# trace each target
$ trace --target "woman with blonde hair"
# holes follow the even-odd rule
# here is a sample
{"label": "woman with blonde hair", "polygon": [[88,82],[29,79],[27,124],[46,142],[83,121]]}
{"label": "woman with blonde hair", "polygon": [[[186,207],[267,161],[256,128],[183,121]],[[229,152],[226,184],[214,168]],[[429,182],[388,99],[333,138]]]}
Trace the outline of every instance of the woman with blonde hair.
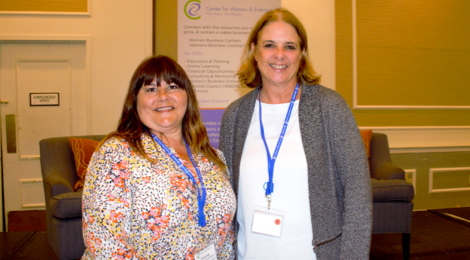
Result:
{"label": "woman with blonde hair", "polygon": [[238,75],[241,85],[252,88],[251,92],[230,104],[223,115],[220,137],[220,148],[226,157],[228,170],[232,173],[232,185],[238,200],[236,222],[238,259],[368,259],[372,222],[372,205],[369,170],[363,142],[354,118],[344,99],[334,91],[319,85],[320,77],[316,75],[308,58],[308,44],[305,29],[295,15],[283,8],[278,8],[263,15],[253,28],[245,46]]}

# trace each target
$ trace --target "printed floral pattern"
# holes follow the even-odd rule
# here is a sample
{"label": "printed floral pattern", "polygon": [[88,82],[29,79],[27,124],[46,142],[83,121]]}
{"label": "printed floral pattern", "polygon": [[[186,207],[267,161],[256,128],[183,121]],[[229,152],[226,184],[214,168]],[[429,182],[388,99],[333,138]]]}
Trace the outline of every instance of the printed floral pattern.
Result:
{"label": "printed floral pattern", "polygon": [[[201,228],[198,223],[197,189],[189,178],[150,137],[143,135],[142,140],[146,153],[159,162],[153,164],[133,152],[126,141],[115,138],[108,139],[93,156],[88,169],[83,194],[83,235],[87,249],[82,259],[194,259],[194,254],[213,243],[217,252],[217,259],[234,259],[235,254],[231,248],[234,238],[232,222],[236,208],[236,200],[227,175],[202,155],[195,156],[194,160],[200,169],[207,192],[207,197],[204,209],[208,226]],[[198,182],[197,174],[191,164],[182,160]],[[223,154],[219,151],[220,158],[224,159]]]}

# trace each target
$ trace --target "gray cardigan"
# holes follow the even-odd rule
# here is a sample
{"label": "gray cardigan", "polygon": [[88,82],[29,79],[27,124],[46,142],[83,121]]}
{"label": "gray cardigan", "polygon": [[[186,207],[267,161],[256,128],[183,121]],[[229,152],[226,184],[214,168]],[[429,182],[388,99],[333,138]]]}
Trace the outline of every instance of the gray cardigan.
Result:
{"label": "gray cardigan", "polygon": [[[304,85],[302,87],[299,108],[299,120],[302,141],[307,160],[309,195],[313,237],[312,246],[318,260],[351,259],[368,259],[369,255],[372,221],[372,201],[369,168],[362,139],[351,111],[342,97],[336,92],[320,85]],[[232,186],[237,196],[241,156],[256,102],[258,88],[235,101],[227,107],[223,116],[220,133],[220,148],[224,153],[229,171],[232,175]]]}

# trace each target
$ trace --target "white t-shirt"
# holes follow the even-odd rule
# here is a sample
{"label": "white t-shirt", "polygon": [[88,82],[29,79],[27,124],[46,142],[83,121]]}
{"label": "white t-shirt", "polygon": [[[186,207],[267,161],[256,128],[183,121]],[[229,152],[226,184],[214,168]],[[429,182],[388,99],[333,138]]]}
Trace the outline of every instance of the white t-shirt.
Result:
{"label": "white t-shirt", "polygon": [[[240,226],[238,237],[238,260],[261,259],[285,259],[312,260],[316,259],[312,244],[312,231],[309,200],[307,163],[301,139],[298,114],[299,100],[296,100],[290,119],[274,168],[274,191],[272,195],[271,208],[284,210],[284,225],[281,238],[258,234],[251,232],[252,223],[255,206],[268,207],[263,186],[268,180],[267,154],[260,132],[259,109],[259,102],[257,101],[244,148],[241,160],[239,183],[238,206],[237,220]],[[272,157],[290,104],[262,104],[262,120],[267,143]]]}

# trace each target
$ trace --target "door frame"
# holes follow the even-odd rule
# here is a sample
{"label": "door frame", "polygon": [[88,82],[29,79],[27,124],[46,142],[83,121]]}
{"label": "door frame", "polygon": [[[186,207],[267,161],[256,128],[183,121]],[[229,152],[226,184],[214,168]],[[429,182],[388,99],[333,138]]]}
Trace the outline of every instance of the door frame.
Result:
{"label": "door frame", "polygon": [[92,47],[91,43],[92,39],[91,35],[74,35],[70,36],[54,35],[0,35],[0,43],[66,43],[85,43],[85,69],[86,79],[85,83],[86,91],[86,126],[87,135],[93,133],[92,120],[92,76],[91,78],[92,70],[91,66],[92,62]]}
{"label": "door frame", "polygon": [[[69,36],[59,35],[0,35],[0,43],[53,43],[85,43],[85,77],[86,99],[86,134],[90,134],[93,132],[92,119],[92,70],[91,66],[92,62],[92,39],[91,35],[73,35]],[[0,152],[1,169],[0,171],[1,183],[0,187],[2,204],[2,225],[1,230],[6,231],[6,220],[4,187],[3,158]],[[3,141],[0,136],[0,145],[3,145],[4,139]],[[4,131],[3,127],[0,124],[0,130]],[[1,104],[0,109],[1,111]]]}

